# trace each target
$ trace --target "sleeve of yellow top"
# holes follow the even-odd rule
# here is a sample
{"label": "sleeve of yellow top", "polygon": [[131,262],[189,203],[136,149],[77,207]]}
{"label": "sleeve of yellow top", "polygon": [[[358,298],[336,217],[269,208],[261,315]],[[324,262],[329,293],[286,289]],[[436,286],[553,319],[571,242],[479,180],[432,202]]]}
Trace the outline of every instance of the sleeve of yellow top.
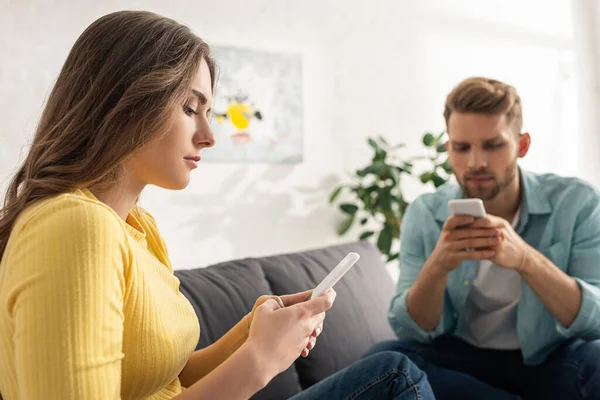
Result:
{"label": "sleeve of yellow top", "polygon": [[123,230],[114,214],[101,206],[76,199],[67,199],[48,204],[30,219],[16,234],[10,263],[16,283],[11,298],[10,311],[15,322],[15,358],[20,400],[56,398],[68,399],[120,399],[123,324],[124,270],[126,250]]}
{"label": "sleeve of yellow top", "polygon": [[194,352],[179,376],[181,383],[184,387],[188,387],[210,373],[227,359],[244,344],[248,337],[248,329],[247,316],[246,316],[232,328],[221,338],[211,345],[203,349]]}

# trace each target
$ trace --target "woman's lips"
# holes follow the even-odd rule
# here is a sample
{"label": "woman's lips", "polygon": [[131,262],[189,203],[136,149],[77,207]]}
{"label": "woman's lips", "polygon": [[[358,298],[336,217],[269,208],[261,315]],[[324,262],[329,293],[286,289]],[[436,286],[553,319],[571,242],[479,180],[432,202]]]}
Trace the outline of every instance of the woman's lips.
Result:
{"label": "woman's lips", "polygon": [[194,168],[196,168],[198,167],[198,163],[201,159],[201,157],[199,156],[195,156],[191,157],[185,157],[184,160]]}

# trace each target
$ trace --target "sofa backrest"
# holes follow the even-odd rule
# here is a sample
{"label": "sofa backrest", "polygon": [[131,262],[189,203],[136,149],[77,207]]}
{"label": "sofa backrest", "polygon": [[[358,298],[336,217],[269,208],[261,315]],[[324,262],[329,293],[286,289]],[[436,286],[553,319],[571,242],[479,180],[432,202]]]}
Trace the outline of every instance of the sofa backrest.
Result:
{"label": "sofa backrest", "polygon": [[190,300],[198,316],[201,326],[201,336],[197,348],[202,348],[214,342],[250,311],[257,297],[263,294],[280,295],[299,292],[314,288],[345,255],[353,250],[362,257],[335,287],[337,294],[336,302],[325,319],[323,332],[307,359],[299,358],[292,367],[277,377],[252,399],[285,399],[358,360],[372,344],[395,337],[387,321],[386,315],[394,289],[379,252],[371,243],[362,241],[307,251],[260,258],[252,258],[227,262],[204,268],[175,271],[181,282],[181,290]]}

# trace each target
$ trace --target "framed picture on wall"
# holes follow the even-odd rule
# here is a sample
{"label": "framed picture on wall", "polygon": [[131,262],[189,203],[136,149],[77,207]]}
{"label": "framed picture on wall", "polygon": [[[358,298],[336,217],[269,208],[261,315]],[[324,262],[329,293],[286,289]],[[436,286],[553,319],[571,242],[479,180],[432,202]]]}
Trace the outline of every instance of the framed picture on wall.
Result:
{"label": "framed picture on wall", "polygon": [[214,99],[211,127],[215,133],[217,143],[214,147],[203,152],[203,159],[207,161],[232,162],[298,163],[303,161],[303,84],[302,61],[300,55],[258,51],[232,47],[214,46],[213,50],[218,66],[218,79]]}

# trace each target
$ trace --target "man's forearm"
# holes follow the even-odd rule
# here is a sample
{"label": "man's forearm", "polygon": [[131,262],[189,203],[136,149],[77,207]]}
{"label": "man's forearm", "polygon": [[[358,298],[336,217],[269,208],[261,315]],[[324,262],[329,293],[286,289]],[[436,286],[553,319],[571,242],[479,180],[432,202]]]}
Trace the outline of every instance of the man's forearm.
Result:
{"label": "man's forearm", "polygon": [[532,249],[525,258],[521,272],[521,276],[527,283],[546,307],[552,314],[564,327],[568,328],[575,320],[579,312],[582,301],[582,293],[581,289],[575,280],[562,271],[543,255],[536,250]]}
{"label": "man's forearm", "polygon": [[423,267],[416,280],[408,292],[407,301],[408,312],[416,323],[425,331],[431,331],[437,326],[443,313],[444,295],[447,283],[449,273],[443,270],[438,266],[427,261]]}

